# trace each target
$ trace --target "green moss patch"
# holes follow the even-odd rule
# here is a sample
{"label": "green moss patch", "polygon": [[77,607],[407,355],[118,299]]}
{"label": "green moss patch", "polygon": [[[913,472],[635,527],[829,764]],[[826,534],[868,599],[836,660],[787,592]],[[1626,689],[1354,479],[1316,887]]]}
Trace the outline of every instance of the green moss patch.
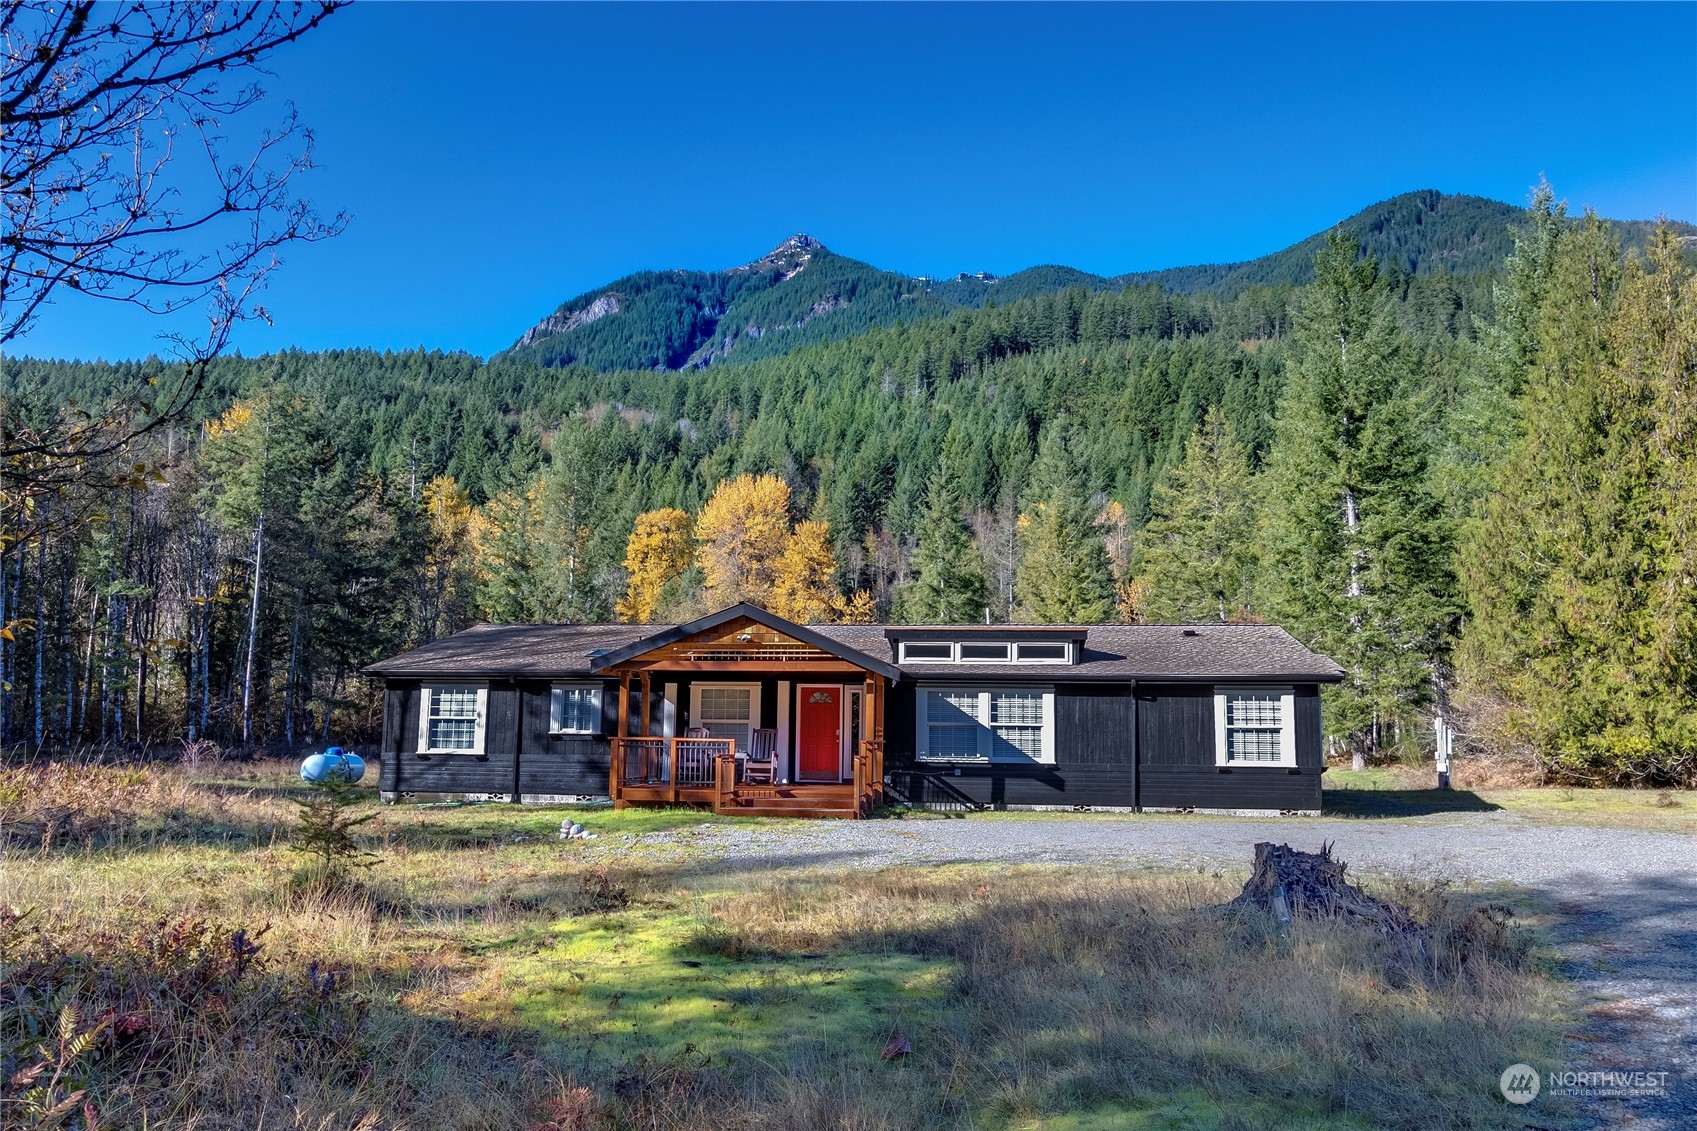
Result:
{"label": "green moss patch", "polygon": [[729,955],[719,952],[695,916],[668,911],[635,911],[625,914],[559,922],[530,955],[503,963],[499,978],[504,1007],[524,1023],[601,1061],[625,1062],[644,1054],[665,1059],[695,1056],[722,1062],[735,1057],[754,1058],[781,1068],[793,1059],[816,1062],[821,1053],[873,1062],[896,1028],[916,1041],[946,993],[955,971],[951,962],[900,955],[815,954],[803,955]]}
{"label": "green moss patch", "polygon": [[1283,1131],[1364,1131],[1372,1125],[1359,1119],[1332,1114],[1305,1114],[1287,1107],[1273,1108],[1259,1104],[1226,1106],[1200,1091],[1187,1091],[1144,1102],[1102,1105],[1056,1115],[1012,1120],[1006,1126],[1006,1131],[1238,1131],[1243,1128],[1276,1127]]}

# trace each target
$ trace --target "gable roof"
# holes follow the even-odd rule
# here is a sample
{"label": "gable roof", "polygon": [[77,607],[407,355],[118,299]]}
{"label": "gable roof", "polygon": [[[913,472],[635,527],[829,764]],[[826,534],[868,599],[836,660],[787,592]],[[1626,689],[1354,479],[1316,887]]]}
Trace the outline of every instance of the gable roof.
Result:
{"label": "gable roof", "polygon": [[1074,630],[1086,640],[1079,662],[1066,665],[898,663],[897,640],[907,635],[932,637],[949,626],[965,634],[986,635],[983,626],[798,625],[746,603],[684,625],[482,624],[365,667],[365,673],[390,678],[549,678],[594,676],[623,661],[743,616],[885,677],[946,681],[970,678],[1056,682],[1111,681],[1167,682],[1292,681],[1325,683],[1340,682],[1344,674],[1335,662],[1308,649],[1283,628],[1273,625],[1197,625],[990,626],[999,638],[1020,639],[1021,630]]}
{"label": "gable roof", "polygon": [[902,670],[889,660],[887,648],[879,649],[883,656],[865,651],[813,628],[796,624],[752,604],[739,603],[682,625],[672,627],[624,646],[598,658],[590,670],[599,673],[661,647],[710,630],[740,618],[747,618],[767,628],[819,649],[855,665],[892,679],[900,678]]}
{"label": "gable roof", "polygon": [[652,625],[526,624],[484,624],[477,625],[365,667],[364,673],[389,677],[483,678],[492,676],[530,678],[590,674],[593,653],[621,648],[655,629]]}

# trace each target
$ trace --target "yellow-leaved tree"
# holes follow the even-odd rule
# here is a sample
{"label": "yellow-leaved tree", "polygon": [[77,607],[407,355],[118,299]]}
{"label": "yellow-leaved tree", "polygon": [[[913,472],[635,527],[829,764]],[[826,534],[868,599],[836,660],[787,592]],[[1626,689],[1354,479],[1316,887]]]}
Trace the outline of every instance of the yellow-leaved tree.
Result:
{"label": "yellow-leaved tree", "polygon": [[705,576],[705,588],[712,604],[721,605],[744,601],[770,608],[773,600],[774,578],[777,564],[790,537],[789,516],[790,490],[778,475],[744,475],[720,483],[699,514],[695,530],[698,560]]}
{"label": "yellow-leaved tree", "polygon": [[473,511],[468,493],[450,475],[439,475],[426,484],[420,494],[420,507],[426,517],[429,534],[419,595],[419,638],[426,642],[453,631],[470,618],[475,599],[476,567],[473,539]]}
{"label": "yellow-leaved tree", "polygon": [[775,566],[771,611],[790,620],[804,624],[824,623],[833,619],[842,600],[835,584],[836,561],[829,542],[829,526],[826,522],[804,521],[797,524]]}
{"label": "yellow-leaved tree", "polygon": [[692,520],[688,513],[678,508],[666,507],[638,514],[628,542],[624,562],[628,574],[627,595],[616,603],[616,614],[627,623],[650,624],[659,608],[663,592],[667,584],[682,574],[691,564],[693,549]]}

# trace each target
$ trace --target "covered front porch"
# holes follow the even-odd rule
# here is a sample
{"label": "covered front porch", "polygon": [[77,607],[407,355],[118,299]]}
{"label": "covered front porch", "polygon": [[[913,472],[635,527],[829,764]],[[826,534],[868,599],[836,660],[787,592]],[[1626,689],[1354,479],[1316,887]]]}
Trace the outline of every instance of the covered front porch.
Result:
{"label": "covered front porch", "polygon": [[699,804],[724,814],[862,817],[884,800],[884,723],[887,682],[898,673],[894,666],[746,604],[649,637],[600,658],[596,672],[619,680],[617,731],[611,742],[609,792],[618,808],[634,804]]}

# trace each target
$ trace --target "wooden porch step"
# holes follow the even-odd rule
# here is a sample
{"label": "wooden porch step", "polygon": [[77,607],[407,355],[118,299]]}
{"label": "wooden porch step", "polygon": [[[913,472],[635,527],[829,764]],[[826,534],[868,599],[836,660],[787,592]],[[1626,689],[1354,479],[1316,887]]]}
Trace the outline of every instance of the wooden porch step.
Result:
{"label": "wooden porch step", "polygon": [[851,787],[837,785],[791,786],[769,787],[739,787],[736,795],[723,811],[739,815],[854,818],[860,815]]}
{"label": "wooden porch step", "polygon": [[744,805],[737,805],[725,811],[727,815],[775,817],[856,819],[860,815],[858,810],[851,806],[835,807],[825,807],[809,804],[776,804],[769,802],[754,802]]}

